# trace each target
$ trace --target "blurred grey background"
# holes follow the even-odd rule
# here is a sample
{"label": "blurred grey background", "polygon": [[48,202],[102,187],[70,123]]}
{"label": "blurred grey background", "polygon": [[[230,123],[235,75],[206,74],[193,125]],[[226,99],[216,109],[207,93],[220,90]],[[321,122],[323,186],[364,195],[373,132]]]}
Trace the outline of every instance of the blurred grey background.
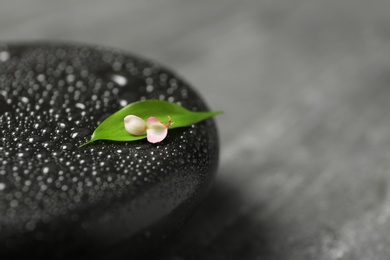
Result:
{"label": "blurred grey background", "polygon": [[171,68],[193,85],[202,95],[213,110],[225,110],[225,114],[216,118],[220,130],[221,148],[220,169],[210,196],[182,231],[159,253],[161,259],[390,259],[390,1],[330,0],[252,0],[206,0],[190,1],[168,0],[86,0],[82,1],[14,0],[2,1],[0,9],[0,40],[8,42],[24,40],[63,40],[114,47],[154,60]]}

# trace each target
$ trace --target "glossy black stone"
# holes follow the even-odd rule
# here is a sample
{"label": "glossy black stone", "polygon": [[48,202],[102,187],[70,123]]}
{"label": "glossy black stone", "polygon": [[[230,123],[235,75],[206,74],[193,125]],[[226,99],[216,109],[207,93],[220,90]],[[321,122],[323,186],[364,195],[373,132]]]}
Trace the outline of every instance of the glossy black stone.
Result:
{"label": "glossy black stone", "polygon": [[131,102],[146,99],[160,99],[176,102],[191,110],[206,111],[207,107],[197,93],[178,77],[168,70],[155,63],[112,49],[74,44],[52,43],[24,43],[20,44],[0,44],[0,138],[0,255],[23,255],[56,258],[78,257],[83,258],[104,257],[108,259],[143,255],[158,246],[183,224],[207,192],[218,164],[218,137],[214,121],[210,119],[190,127],[169,130],[168,137],[160,144],[151,144],[144,140],[136,142],[116,142],[100,141],[82,148],[78,146],[87,141],[98,124],[108,116]]}

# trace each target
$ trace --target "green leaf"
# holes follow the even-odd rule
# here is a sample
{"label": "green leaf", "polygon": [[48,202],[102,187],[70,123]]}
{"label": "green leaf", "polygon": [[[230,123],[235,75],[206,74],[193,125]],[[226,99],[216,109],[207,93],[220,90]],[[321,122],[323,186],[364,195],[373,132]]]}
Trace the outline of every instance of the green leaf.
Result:
{"label": "green leaf", "polygon": [[157,118],[162,122],[167,124],[169,115],[171,117],[172,123],[170,129],[189,126],[211,117],[223,113],[219,111],[207,112],[196,112],[190,111],[179,105],[170,102],[158,100],[146,100],[132,103],[113,114],[106,119],[97,127],[89,141],[81,145],[80,147],[84,146],[98,140],[125,141],[134,141],[146,138],[146,134],[137,136],[131,134],[126,131],[124,127],[124,118],[128,115],[134,115],[146,120],[152,116]]}

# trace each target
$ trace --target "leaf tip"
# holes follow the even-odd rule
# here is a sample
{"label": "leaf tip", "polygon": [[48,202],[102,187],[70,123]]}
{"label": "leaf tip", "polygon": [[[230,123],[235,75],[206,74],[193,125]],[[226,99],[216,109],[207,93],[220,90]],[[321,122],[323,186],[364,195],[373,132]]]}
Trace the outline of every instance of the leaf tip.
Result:
{"label": "leaf tip", "polygon": [[94,141],[92,139],[88,141],[87,142],[80,145],[79,148],[85,147],[86,146],[92,143]]}

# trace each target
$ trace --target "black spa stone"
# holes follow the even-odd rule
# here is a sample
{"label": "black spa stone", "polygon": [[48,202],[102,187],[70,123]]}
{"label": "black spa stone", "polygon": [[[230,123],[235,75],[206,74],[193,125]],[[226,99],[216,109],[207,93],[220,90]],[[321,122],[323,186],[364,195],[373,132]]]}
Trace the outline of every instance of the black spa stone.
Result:
{"label": "black spa stone", "polygon": [[59,258],[113,259],[144,255],[163,243],[184,223],[208,191],[218,163],[218,140],[214,121],[210,119],[189,127],[169,130],[167,138],[159,144],[151,144],[144,140],[133,142],[120,142],[100,141],[82,148],[78,147],[90,138],[93,131],[106,117],[132,102],[145,99],[158,99],[176,102],[191,110],[206,111],[207,107],[199,95],[177,76],[160,65],[116,50],[73,44],[45,43],[0,44],[0,258],[15,256],[44,257],[52,259]]}

